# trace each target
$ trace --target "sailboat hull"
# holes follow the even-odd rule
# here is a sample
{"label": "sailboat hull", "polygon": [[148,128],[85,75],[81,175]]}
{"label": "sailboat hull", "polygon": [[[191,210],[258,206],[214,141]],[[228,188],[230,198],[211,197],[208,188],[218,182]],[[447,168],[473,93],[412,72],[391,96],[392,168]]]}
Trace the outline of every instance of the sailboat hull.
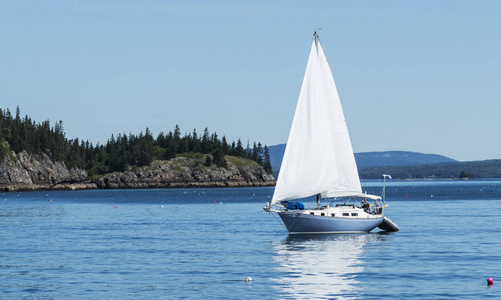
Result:
{"label": "sailboat hull", "polygon": [[299,213],[283,212],[277,212],[290,234],[307,234],[340,233],[365,233],[369,232],[380,225],[384,221],[384,216],[377,218],[352,218],[332,217],[311,215]]}

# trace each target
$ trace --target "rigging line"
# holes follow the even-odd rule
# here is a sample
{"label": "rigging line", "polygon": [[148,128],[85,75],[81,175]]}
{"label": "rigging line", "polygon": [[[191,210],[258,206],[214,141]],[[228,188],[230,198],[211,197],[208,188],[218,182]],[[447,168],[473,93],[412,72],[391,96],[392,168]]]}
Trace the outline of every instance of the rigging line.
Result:
{"label": "rigging line", "polygon": [[281,222],[279,221],[277,217],[276,217],[274,213],[270,212],[270,214],[272,214],[276,221],[280,224],[287,230],[286,226]]}

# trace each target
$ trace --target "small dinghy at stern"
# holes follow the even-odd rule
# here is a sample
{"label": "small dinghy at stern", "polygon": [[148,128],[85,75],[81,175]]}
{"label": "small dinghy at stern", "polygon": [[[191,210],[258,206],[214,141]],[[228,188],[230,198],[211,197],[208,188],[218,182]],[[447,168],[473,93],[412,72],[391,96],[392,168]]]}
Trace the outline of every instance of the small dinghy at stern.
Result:
{"label": "small dinghy at stern", "polygon": [[383,222],[377,227],[388,232],[394,232],[399,231],[399,227],[391,220],[386,216],[385,215]]}

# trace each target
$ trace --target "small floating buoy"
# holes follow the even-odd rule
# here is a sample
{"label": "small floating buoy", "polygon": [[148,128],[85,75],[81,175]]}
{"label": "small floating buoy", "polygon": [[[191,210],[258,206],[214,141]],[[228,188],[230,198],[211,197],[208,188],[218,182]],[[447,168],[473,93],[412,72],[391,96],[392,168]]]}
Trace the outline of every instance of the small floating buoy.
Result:
{"label": "small floating buoy", "polygon": [[116,209],[117,209],[117,206],[113,207]]}
{"label": "small floating buoy", "polygon": [[164,206],[165,205],[161,205],[162,209]]}
{"label": "small floating buoy", "polygon": [[487,280],[487,284],[489,285],[493,285],[493,279],[489,277]]}
{"label": "small floating buoy", "polygon": [[248,282],[252,281],[252,278],[250,277],[246,277],[245,281]]}
{"label": "small floating buoy", "polygon": [[214,201],[214,204],[216,204],[216,201]]}

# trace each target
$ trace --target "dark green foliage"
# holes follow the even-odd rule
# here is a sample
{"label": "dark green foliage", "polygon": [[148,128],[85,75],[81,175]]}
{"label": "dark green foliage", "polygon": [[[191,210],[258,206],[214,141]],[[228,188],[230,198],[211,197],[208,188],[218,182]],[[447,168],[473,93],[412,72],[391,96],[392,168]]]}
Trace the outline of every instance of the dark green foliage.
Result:
{"label": "dark green foliage", "polygon": [[435,178],[449,178],[454,179],[461,175],[462,172],[467,175],[475,174],[475,178],[501,178],[501,160],[489,160],[485,161],[461,162],[454,163],[436,164],[414,166],[397,166],[377,167],[363,168],[359,169],[360,178],[365,179],[380,179],[382,174],[391,174],[393,178],[404,179]]}
{"label": "dark green foliage", "polygon": [[236,147],[235,142],[232,142],[231,149],[230,148],[230,153],[231,155],[235,155],[236,151]]}
{"label": "dark green foliage", "polygon": [[228,144],[225,136],[223,136],[222,139],[221,144],[221,148],[223,155],[227,155],[230,154],[230,146]]}
{"label": "dark green foliage", "polygon": [[204,165],[208,167],[212,166],[212,160],[210,155],[206,155],[206,159],[205,160]]}
{"label": "dark green foliage", "polygon": [[221,167],[227,167],[227,163],[222,152],[219,148],[215,148],[212,153],[213,157],[213,162],[216,166]]}
{"label": "dark green foliage", "polygon": [[269,150],[267,146],[265,144],[264,151],[264,163],[263,167],[266,173],[268,174],[272,174],[273,172],[272,166],[271,164]]}
{"label": "dark green foliage", "polygon": [[463,169],[458,177],[459,178],[472,178],[474,177],[473,174],[465,172]]}
{"label": "dark green foliage", "polygon": [[210,137],[209,132],[207,128],[205,128],[204,133],[202,137],[201,144],[201,152],[204,153],[209,153],[212,151],[212,147]]}
{"label": "dark green foliage", "polygon": [[13,118],[8,108],[4,111],[0,110],[0,143],[7,141],[11,149],[16,153],[23,151],[27,151],[28,153],[39,154],[46,153],[53,159],[60,161],[64,161],[71,165],[70,160],[76,155],[70,151],[74,151],[81,146],[74,147],[73,141],[67,141],[64,135],[62,121],[60,121],[53,127],[51,127],[49,121],[45,121],[40,124],[34,122],[28,116],[21,118],[19,106],[16,110],[16,116]]}
{"label": "dark green foliage", "polygon": [[156,159],[172,159],[178,154],[193,152],[206,154],[206,166],[215,165],[219,167],[227,167],[224,155],[232,155],[246,158],[251,157],[262,166],[262,157],[259,149],[261,144],[257,144],[256,155],[244,150],[240,139],[236,147],[233,141],[231,149],[225,137],[221,141],[216,133],[210,134],[206,127],[201,138],[194,129],[192,134],[185,134],[182,138],[180,127],[176,125],[174,131],[167,134],[161,133],[154,139],[149,129],[139,135],[125,134],[112,135],[105,145],[98,144],[94,147],[91,143],[77,139],[69,140],[65,137],[62,121],[57,122],[52,128],[48,120],[38,124],[27,117],[21,118],[19,106],[14,118],[8,109],[4,111],[0,109],[0,162],[6,157],[7,150],[2,141],[8,142],[10,149],[17,153],[25,151],[31,154],[46,154],[53,160],[63,162],[70,168],[75,167],[87,170],[90,176],[99,175],[116,171],[123,171],[132,166],[146,166]]}
{"label": "dark green foliage", "polygon": [[0,139],[0,161],[3,161],[4,158],[7,154],[7,149],[5,149],[5,148],[2,141]]}
{"label": "dark green foliage", "polygon": [[254,143],[251,155],[251,159],[255,161],[262,166],[263,166],[263,149],[261,143],[259,143],[256,145],[255,141]]}
{"label": "dark green foliage", "polygon": [[239,139],[237,143],[237,145],[233,154],[234,156],[243,157],[247,157],[247,154],[242,145],[242,143],[240,139]]}

